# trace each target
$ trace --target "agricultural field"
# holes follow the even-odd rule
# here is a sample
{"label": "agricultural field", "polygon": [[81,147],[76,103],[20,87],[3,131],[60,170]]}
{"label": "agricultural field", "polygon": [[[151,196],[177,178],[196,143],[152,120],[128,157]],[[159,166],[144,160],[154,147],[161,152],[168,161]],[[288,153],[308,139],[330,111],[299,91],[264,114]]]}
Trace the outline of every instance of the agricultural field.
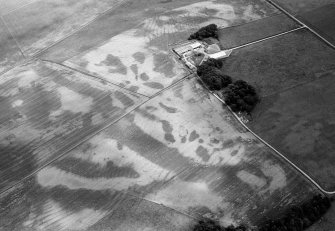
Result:
{"label": "agricultural field", "polygon": [[[316,191],[303,177],[275,155],[263,144],[243,128],[228,110],[224,109],[219,101],[207,93],[194,77],[184,80],[141,106],[111,126],[92,137],[60,159],[55,161],[18,185],[2,196],[0,202],[4,208],[0,214],[4,219],[2,226],[9,230],[32,229],[73,229],[74,225],[79,224],[80,229],[90,230],[107,225],[118,230],[125,230],[124,225],[132,225],[122,222],[122,217],[133,219],[136,214],[146,211],[148,220],[157,219],[159,224],[172,225],[169,216],[183,227],[192,224],[192,217],[203,215],[218,218],[224,224],[244,223],[254,225],[266,217],[276,217],[285,206],[300,202]],[[153,214],[157,204],[162,207],[161,213]],[[166,219],[160,219],[164,210],[168,211]],[[19,215],[21,221],[14,221]]]}
{"label": "agricultural field", "polygon": [[[141,0],[85,1],[63,0],[18,0],[10,1],[0,0],[0,12],[2,19],[0,26],[0,41],[1,47],[0,72],[7,70],[0,79],[0,230],[121,230],[191,230],[195,222],[203,216],[219,220],[222,225],[238,224],[257,225],[266,219],[279,217],[288,207],[302,202],[319,192],[310,182],[240,124],[229,110],[200,84],[195,76],[184,67],[171,52],[172,45],[186,40],[191,33],[208,24],[215,23],[232,36],[220,40],[225,44],[246,33],[245,40],[235,40],[240,43],[289,30],[298,26],[264,0],[182,0]],[[234,51],[223,67],[226,72],[236,78],[252,79],[264,99],[256,110],[263,108],[263,102],[305,83],[323,85],[331,82],[333,53],[303,29],[271,41]],[[311,84],[309,92],[320,95]],[[263,34],[257,32],[257,27],[264,27]],[[332,136],[332,129],[323,134]],[[327,97],[334,97],[329,90]],[[271,55],[286,51],[283,55]],[[333,112],[327,111],[329,119]],[[287,68],[293,69],[286,74]]]}
{"label": "agricultural field", "polygon": [[[185,75],[185,70],[174,58],[170,52],[169,44],[185,40],[192,31],[196,30],[205,25],[212,23],[216,23],[221,26],[225,27],[236,21],[245,21],[258,19],[262,16],[253,11],[250,7],[243,9],[241,15],[235,15],[233,7],[224,3],[210,2],[200,2],[191,4],[186,7],[179,7],[163,13],[156,17],[146,19],[138,26],[119,34],[89,50],[84,52],[65,61],[64,64],[72,68],[98,76],[130,90],[147,96],[151,96]],[[126,44],[128,49],[123,49]]]}
{"label": "agricultural field", "polygon": [[335,208],[334,203],[326,215],[318,222],[312,226],[308,229],[306,230],[309,231],[328,231],[334,229],[335,225],[334,219],[335,215]]}
{"label": "agricultural field", "polygon": [[294,14],[296,15],[305,12],[310,11],[317,8],[325,5],[334,3],[334,0],[271,0],[274,2],[278,4],[282,7],[289,11],[289,12]]}
{"label": "agricultural field", "polygon": [[0,61],[0,74],[7,70],[18,62],[22,61],[24,58],[20,50],[16,44],[14,39],[11,36],[5,25],[1,20],[0,23],[0,54],[1,52]]}
{"label": "agricultural field", "polygon": [[109,1],[105,0],[101,1],[96,1],[92,0],[86,1],[79,1],[73,0],[61,1],[46,0],[42,1],[34,1],[4,15],[3,16],[3,20],[7,23],[10,30],[16,38],[21,48],[25,54],[30,56],[42,49],[53,44],[59,40],[70,34],[92,20],[101,13],[107,10],[122,4],[123,0],[115,0]]}
{"label": "agricultural field", "polygon": [[334,151],[333,116],[335,107],[331,99],[335,97],[334,85],[335,61],[335,52],[321,41],[305,30],[300,30],[281,37],[237,50],[230,57],[225,63],[223,68],[226,73],[237,79],[243,79],[250,82],[256,86],[262,97],[261,103],[256,108],[252,115],[253,121],[249,124],[250,128],[276,148],[310,175],[327,190],[334,190],[335,173],[333,164],[335,160],[332,155]]}
{"label": "agricultural field", "polygon": [[249,23],[243,23],[245,24],[219,29],[219,38],[222,49],[228,49],[243,45],[252,42],[271,36],[294,29],[299,28],[299,25],[287,16],[281,13],[262,19],[253,21]]}
{"label": "agricultural field", "polygon": [[299,17],[301,19],[325,38],[329,41],[333,43],[335,47],[335,27],[333,24],[333,18],[335,14],[335,1],[334,4],[325,5],[314,10],[300,14]]}
{"label": "agricultural field", "polygon": [[0,170],[0,191],[4,190],[35,171],[44,165],[65,153],[83,140],[124,115],[138,104],[144,101],[143,97],[124,91],[118,87],[106,84],[73,71],[52,64],[40,62],[32,62],[13,69],[0,78],[0,106],[1,110],[0,119],[0,150],[1,154]]}
{"label": "agricultural field", "polygon": [[261,96],[264,97],[279,93],[317,79],[322,75],[335,69],[334,56],[334,51],[308,31],[303,29],[281,36],[262,42],[235,50],[225,62],[223,69],[225,73],[231,76],[235,79],[242,79],[255,86]]}
{"label": "agricultural field", "polygon": [[253,130],[281,151],[292,161],[304,170],[326,189],[331,191],[335,190],[335,174],[334,167],[335,159],[333,154],[335,151],[334,119],[335,105],[331,99],[335,99],[335,69],[320,76],[317,80],[277,94],[273,96],[263,98],[261,104],[256,110],[253,115],[253,120],[250,125]]}

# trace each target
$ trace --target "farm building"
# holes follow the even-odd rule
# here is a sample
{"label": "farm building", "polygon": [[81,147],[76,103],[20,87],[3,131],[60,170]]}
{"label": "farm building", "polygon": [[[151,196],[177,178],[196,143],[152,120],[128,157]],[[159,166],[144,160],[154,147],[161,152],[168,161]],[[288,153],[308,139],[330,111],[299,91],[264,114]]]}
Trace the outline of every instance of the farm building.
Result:
{"label": "farm building", "polygon": [[209,54],[208,57],[211,58],[216,59],[220,59],[229,57],[232,51],[230,50],[223,50],[225,51],[221,51],[213,54]]}
{"label": "farm building", "polygon": [[179,56],[182,56],[184,53],[195,50],[196,49],[198,49],[204,46],[201,43],[197,41],[194,42],[190,43],[182,45],[182,46],[177,47],[173,49]]}

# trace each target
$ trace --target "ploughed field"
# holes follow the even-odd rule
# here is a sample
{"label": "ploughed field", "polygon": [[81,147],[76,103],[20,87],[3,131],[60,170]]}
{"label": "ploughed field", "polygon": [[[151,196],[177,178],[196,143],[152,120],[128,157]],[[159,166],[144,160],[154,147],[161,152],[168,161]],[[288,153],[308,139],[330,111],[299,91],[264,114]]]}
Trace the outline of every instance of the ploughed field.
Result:
{"label": "ploughed field", "polygon": [[224,225],[245,223],[253,226],[267,218],[276,218],[289,206],[302,202],[317,191],[309,182],[245,129],[217,99],[208,93],[171,53],[169,45],[187,39],[188,35],[204,25],[215,23],[223,27],[227,27],[257,20],[279,14],[272,6],[261,0],[219,1],[156,1],[150,0],[128,1],[61,1],[17,0],[10,3],[0,0],[3,28],[5,36],[1,37],[1,44],[7,44],[1,67],[5,72],[0,79],[0,230],[190,230],[195,221],[202,216],[217,218]]}

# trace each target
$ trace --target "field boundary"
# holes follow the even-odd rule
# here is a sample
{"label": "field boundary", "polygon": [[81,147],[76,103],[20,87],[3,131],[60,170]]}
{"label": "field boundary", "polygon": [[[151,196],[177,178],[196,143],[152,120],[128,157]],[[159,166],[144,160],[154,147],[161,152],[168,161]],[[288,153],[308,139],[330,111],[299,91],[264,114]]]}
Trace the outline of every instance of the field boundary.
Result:
{"label": "field boundary", "polygon": [[67,69],[71,70],[75,72],[77,72],[86,76],[89,77],[100,80],[107,83],[124,90],[131,94],[137,95],[140,96],[147,98],[149,98],[151,97],[137,92],[132,91],[126,88],[120,86],[115,83],[112,82],[102,78],[102,77],[97,76],[86,72],[76,68],[74,68],[63,63],[60,63],[53,61],[45,59],[35,59],[46,63],[49,63],[60,66]]}
{"label": "field boundary", "polygon": [[31,55],[27,55],[33,58],[36,58],[44,53],[51,48],[70,37],[82,30],[99,19],[103,16],[112,11],[120,7],[124,4],[125,4],[130,0],[121,0],[121,1],[117,3],[111,7],[102,12],[98,13],[94,18],[78,28],[72,32],[71,32],[53,43],[50,45],[46,47],[41,49],[42,50],[37,51]]}
{"label": "field boundary", "polygon": [[271,4],[280,11],[282,12],[295,21],[305,27],[310,31],[316,36],[323,41],[332,48],[335,49],[335,45],[322,36],[316,31],[310,27],[305,23],[296,17],[287,10],[278,4],[276,3],[272,0],[266,0],[267,2]]}
{"label": "field boundary", "polygon": [[251,133],[264,144],[273,151],[280,157],[288,163],[295,169],[300,173],[306,178],[323,193],[327,195],[335,195],[335,191],[328,191],[324,189],[311,177],[305,172],[296,165],[285,156],[272,146],[264,140],[249,128],[239,117],[236,113],[232,111],[230,107],[226,104],[224,100],[223,100],[215,93],[211,91],[209,91],[210,93],[226,106],[229,110],[240,123],[241,125]]}
{"label": "field boundary", "polygon": [[23,181],[28,179],[43,169],[48,166],[67,155],[67,154],[93,137],[111,126],[124,118],[131,113],[157,96],[173,87],[187,79],[190,78],[194,77],[193,73],[187,75],[180,79],[176,81],[170,85],[154,94],[154,95],[150,97],[146,97],[146,99],[142,102],[132,108],[132,109],[125,113],[115,120],[107,124],[100,129],[92,133],[86,137],[84,138],[79,142],[71,147],[70,147],[58,156],[39,167],[31,173],[19,180],[15,183],[7,187],[0,191],[0,196],[23,182]]}
{"label": "field boundary", "polygon": [[253,135],[266,146],[269,148],[285,161],[292,167],[306,178],[310,182],[324,194],[328,196],[330,196],[335,195],[335,191],[328,191],[324,189],[310,176],[291,161],[288,158],[275,148],[264,140],[249,128],[241,119],[236,113],[232,111],[232,110],[219,95],[212,91],[208,89],[208,88],[198,75],[196,75],[199,80],[202,84],[205,89],[217,99],[222,103],[223,103],[242,126],[249,132]]}
{"label": "field boundary", "polygon": [[23,51],[23,50],[20,45],[19,43],[11,31],[3,17],[4,16],[0,16],[0,20],[1,20],[5,28],[9,34],[9,35],[13,40],[18,49],[23,57],[24,60],[26,57],[26,56]]}
{"label": "field boundary", "polygon": [[257,40],[244,44],[234,47],[228,49],[233,50],[234,50],[242,48],[247,46],[252,45],[269,40],[270,39],[271,39],[288,34],[299,30],[305,29],[305,26],[300,26],[300,27],[287,31],[283,32],[270,36]]}

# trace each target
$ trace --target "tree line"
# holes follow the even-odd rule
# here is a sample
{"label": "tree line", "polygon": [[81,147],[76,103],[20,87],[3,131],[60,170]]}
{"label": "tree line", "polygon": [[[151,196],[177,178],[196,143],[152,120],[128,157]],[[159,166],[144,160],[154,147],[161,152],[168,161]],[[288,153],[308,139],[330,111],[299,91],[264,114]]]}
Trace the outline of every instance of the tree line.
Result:
{"label": "tree line", "polygon": [[290,209],[282,218],[274,220],[270,220],[266,221],[259,227],[259,231],[300,231],[304,230],[320,219],[328,210],[331,206],[331,202],[328,197],[324,197],[320,195],[313,196],[313,198],[299,206],[296,206]]}
{"label": "tree line", "polygon": [[223,65],[223,60],[209,59],[197,68],[197,74],[208,88],[209,90],[214,91],[222,91],[224,98],[226,104],[235,112],[244,112],[251,113],[251,112],[260,100],[258,96],[254,87],[250,85],[246,82],[242,80],[238,80],[233,82],[231,77],[223,73],[221,69]]}
{"label": "tree line", "polygon": [[287,212],[280,218],[273,220],[269,219],[264,222],[257,227],[251,229],[243,225],[235,227],[233,226],[223,227],[216,221],[209,219],[203,219],[197,222],[197,224],[193,227],[192,231],[245,231],[249,230],[258,231],[302,231],[308,228],[322,217],[328,210],[331,206],[331,200],[327,197],[319,195],[315,195],[309,200],[305,202],[298,206],[295,206],[287,210]]}
{"label": "tree line", "polygon": [[247,227],[243,225],[241,225],[237,227],[232,226],[224,227],[221,226],[218,221],[216,221],[209,219],[202,219],[194,226],[193,231],[247,231]]}
{"label": "tree line", "polygon": [[212,37],[218,39],[218,28],[216,24],[211,24],[209,25],[208,25],[199,29],[198,31],[194,33],[189,36],[188,40],[194,40],[192,39],[202,40],[206,38]]}

